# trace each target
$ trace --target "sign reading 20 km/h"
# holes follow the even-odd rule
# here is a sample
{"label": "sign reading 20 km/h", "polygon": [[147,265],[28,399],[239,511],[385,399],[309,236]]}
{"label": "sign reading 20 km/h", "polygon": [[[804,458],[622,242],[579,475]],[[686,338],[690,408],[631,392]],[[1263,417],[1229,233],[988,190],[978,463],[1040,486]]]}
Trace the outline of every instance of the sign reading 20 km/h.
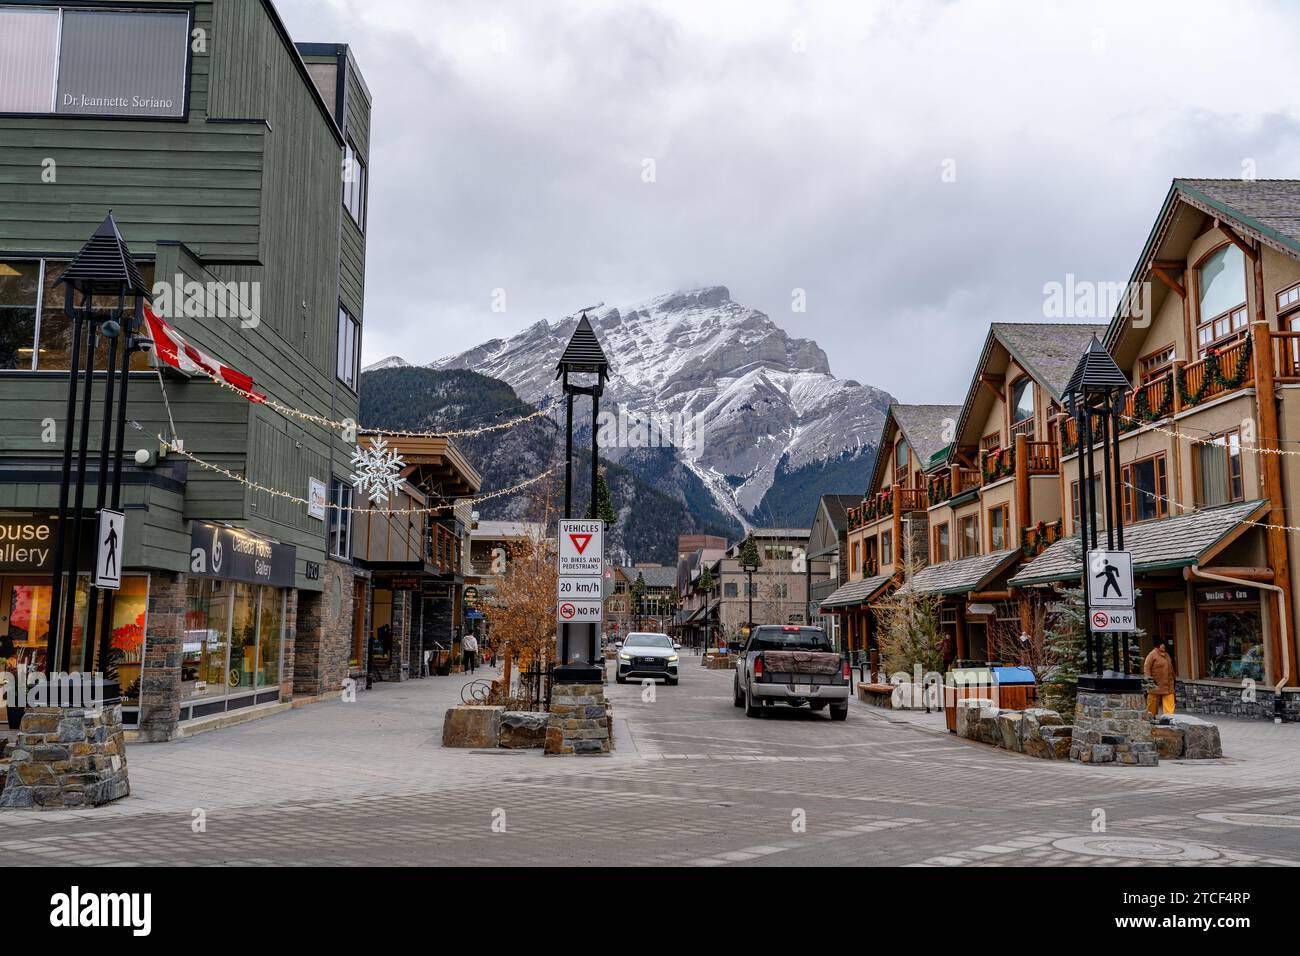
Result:
{"label": "sign reading 20 km/h", "polygon": [[600,577],[603,572],[603,538],[604,522],[597,520],[573,519],[561,519],[559,533],[558,572],[560,577]]}

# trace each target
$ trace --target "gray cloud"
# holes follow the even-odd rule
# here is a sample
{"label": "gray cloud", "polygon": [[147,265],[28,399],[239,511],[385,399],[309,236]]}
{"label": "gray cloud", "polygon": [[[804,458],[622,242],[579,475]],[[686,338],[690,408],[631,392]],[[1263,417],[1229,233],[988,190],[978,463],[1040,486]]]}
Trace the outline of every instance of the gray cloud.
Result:
{"label": "gray cloud", "polygon": [[[1069,274],[1104,281],[1126,280],[1172,176],[1238,176],[1252,160],[1260,177],[1293,177],[1300,129],[1292,99],[1300,80],[1293,44],[1300,18],[1289,4],[1196,2],[1129,4],[642,2],[418,2],[414,0],[279,0],[294,39],[350,42],[375,97],[365,350],[367,363],[393,353],[422,362],[599,301],[624,304],[677,288],[725,283],[737,300],[767,312],[792,333],[818,339],[838,375],[883,387],[905,401],[960,401],[989,321],[1042,321],[1043,284]],[[794,288],[806,289],[808,312],[790,311]],[[490,310],[496,288],[505,289],[507,312]],[[641,180],[646,159],[655,162],[656,182]],[[956,181],[941,175],[951,159]]]}

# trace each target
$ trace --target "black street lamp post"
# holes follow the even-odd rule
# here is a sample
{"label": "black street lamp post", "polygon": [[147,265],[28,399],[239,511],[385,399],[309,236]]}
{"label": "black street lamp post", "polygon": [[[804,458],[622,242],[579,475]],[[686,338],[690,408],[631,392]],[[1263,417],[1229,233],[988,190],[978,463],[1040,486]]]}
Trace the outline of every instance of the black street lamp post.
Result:
{"label": "black street lamp post", "polygon": [[[1123,487],[1120,476],[1119,417],[1129,383],[1121,370],[1095,336],[1072,374],[1064,392],[1065,407],[1076,423],[1079,452],[1079,531],[1081,552],[1085,641],[1085,673],[1079,676],[1079,687],[1110,692],[1135,691],[1141,681],[1129,675],[1128,634],[1111,633],[1109,668],[1106,662],[1104,635],[1093,632],[1088,592],[1089,553],[1099,548],[1098,482],[1104,509],[1106,550],[1123,550]],[[1102,455],[1102,473],[1097,475],[1093,449],[1099,444]]]}
{"label": "black street lamp post", "polygon": [[[80,560],[93,387],[98,340],[101,336],[107,343],[98,456],[96,515],[107,505],[116,511],[120,507],[121,471],[131,354],[149,346],[148,340],[138,337],[144,303],[151,295],[110,212],[58,280],[65,288],[64,312],[72,319],[72,353],[69,371],[57,524],[54,546],[49,629],[46,648],[46,672],[77,668],[89,674],[97,663],[105,678],[105,702],[114,702],[119,695],[111,659],[111,630],[114,591],[106,590],[102,607],[103,625],[100,629],[101,604],[93,576],[87,599],[85,636],[80,660],[73,661],[72,637],[75,629],[76,583]],[[111,302],[110,308],[96,309],[97,299]],[[71,491],[74,453],[76,457],[75,490]],[[97,540],[91,546],[92,556],[97,550]],[[82,408],[77,422],[78,398]]]}
{"label": "black street lamp post", "polygon": [[[574,395],[590,395],[592,401],[591,446],[591,511],[593,519],[598,517],[597,489],[598,485],[598,426],[599,402],[605,382],[609,377],[609,363],[587,317],[584,312],[558,363],[556,379],[561,379],[566,401],[565,518],[573,518],[572,489]],[[579,624],[561,623],[559,629],[559,662],[553,680],[562,683],[600,682],[602,670],[599,666],[599,624]],[[571,655],[570,641],[579,627],[587,632],[585,651]],[[595,375],[592,384],[584,386],[570,382],[570,375],[575,373]]]}

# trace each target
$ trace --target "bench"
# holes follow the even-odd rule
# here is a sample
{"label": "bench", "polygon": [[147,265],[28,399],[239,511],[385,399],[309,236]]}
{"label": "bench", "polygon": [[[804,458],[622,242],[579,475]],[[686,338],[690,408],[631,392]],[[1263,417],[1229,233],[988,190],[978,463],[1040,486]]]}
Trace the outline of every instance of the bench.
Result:
{"label": "bench", "polygon": [[871,705],[888,709],[892,709],[892,700],[895,689],[894,685],[878,683],[859,682],[857,686],[858,700]]}

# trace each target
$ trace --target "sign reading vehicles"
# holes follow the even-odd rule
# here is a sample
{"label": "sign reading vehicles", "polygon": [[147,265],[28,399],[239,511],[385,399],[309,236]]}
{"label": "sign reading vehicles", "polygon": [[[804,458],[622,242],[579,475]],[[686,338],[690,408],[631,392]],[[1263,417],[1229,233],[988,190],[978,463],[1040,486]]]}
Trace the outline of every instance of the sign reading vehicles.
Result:
{"label": "sign reading vehicles", "polygon": [[603,541],[604,522],[597,520],[573,519],[560,519],[558,573],[560,577],[587,577],[598,578],[602,575],[604,554]]}

